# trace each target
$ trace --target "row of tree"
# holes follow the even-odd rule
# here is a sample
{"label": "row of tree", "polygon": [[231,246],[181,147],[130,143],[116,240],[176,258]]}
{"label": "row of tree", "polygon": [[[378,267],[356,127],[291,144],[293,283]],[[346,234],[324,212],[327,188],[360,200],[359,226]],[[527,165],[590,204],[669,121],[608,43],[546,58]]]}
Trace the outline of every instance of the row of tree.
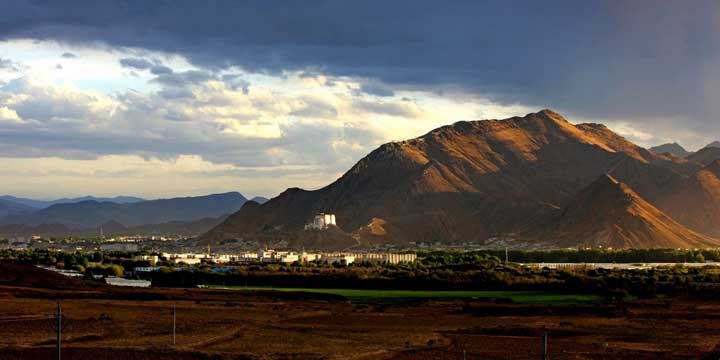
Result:
{"label": "row of tree", "polygon": [[497,250],[486,250],[467,252],[437,251],[418,253],[418,257],[427,262],[443,262],[451,264],[466,263],[472,263],[480,259],[488,257],[505,260],[506,255],[509,262],[526,263],[687,263],[720,262],[720,249],[582,249],[578,250],[570,249],[535,251],[506,250],[499,249]]}

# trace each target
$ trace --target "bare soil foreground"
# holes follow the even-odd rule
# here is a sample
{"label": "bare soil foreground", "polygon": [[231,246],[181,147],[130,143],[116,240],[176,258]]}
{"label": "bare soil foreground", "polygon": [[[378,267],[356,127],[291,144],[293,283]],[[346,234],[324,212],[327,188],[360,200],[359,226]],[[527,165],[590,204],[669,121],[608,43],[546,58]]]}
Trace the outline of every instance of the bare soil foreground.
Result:
{"label": "bare soil foreground", "polygon": [[[0,268],[0,359],[54,359],[55,335],[51,319],[59,297],[65,317],[63,340],[63,358],[76,360],[133,359],[536,359],[541,359],[542,334],[548,332],[550,359],[716,359],[720,357],[720,303],[687,299],[633,301],[624,305],[560,305],[514,304],[503,301],[465,299],[449,300],[436,299],[392,304],[353,304],[340,296],[289,292],[243,291],[199,289],[121,289],[66,280],[30,267]],[[172,344],[172,305],[177,305],[177,345]]]}

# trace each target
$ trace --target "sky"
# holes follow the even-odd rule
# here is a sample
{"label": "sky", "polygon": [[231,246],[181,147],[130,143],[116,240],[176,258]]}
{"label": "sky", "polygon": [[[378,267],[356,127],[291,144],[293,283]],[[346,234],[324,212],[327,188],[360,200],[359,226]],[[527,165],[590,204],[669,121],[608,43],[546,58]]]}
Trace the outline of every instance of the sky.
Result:
{"label": "sky", "polygon": [[505,118],[549,108],[559,112],[572,122],[601,122],[640,145],[648,146],[677,141],[692,151],[720,138],[720,2],[714,1],[474,1],[270,1],[132,1],[128,0],[80,1],[0,0],[0,189],[0,193],[44,199],[86,195],[131,195],[156,198],[239,191],[247,196],[273,196],[289,187],[317,189],[335,180],[354,163],[382,143],[416,137],[436,127],[462,120]]}

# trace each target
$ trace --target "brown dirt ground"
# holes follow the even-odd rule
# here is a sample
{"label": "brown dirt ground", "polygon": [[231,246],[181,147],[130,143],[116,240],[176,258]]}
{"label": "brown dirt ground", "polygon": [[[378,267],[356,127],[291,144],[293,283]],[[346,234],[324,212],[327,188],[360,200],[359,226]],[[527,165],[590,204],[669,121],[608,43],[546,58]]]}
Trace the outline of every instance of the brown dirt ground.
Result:
{"label": "brown dirt ground", "polygon": [[[12,287],[0,283],[0,359],[54,359],[54,333],[50,319],[55,310],[56,298],[61,298],[66,321],[63,339],[64,359],[82,360],[129,359],[177,360],[194,359],[482,359],[540,359],[541,335],[548,331],[551,359],[720,359],[720,302],[685,299],[641,301],[629,303],[627,314],[611,315],[601,309],[556,308],[551,312],[523,305],[500,304],[484,301],[441,301],[396,305],[355,305],[335,297],[283,293],[243,292],[197,289],[126,289],[73,285],[71,289],[40,289],[16,282]],[[177,347],[171,344],[172,305],[177,305]]]}
{"label": "brown dirt ground", "polygon": [[[662,301],[631,303],[628,316],[608,317],[586,313],[555,315],[508,315],[507,305],[479,304],[485,308],[481,317],[467,310],[467,302],[454,301],[388,306],[356,305],[334,300],[277,298],[270,295],[178,290],[149,290],[164,293],[179,300],[146,300],[79,298],[62,300],[63,310],[67,317],[64,335],[64,352],[67,359],[401,359],[462,359],[463,350],[467,359],[539,359],[540,337],[545,330],[550,334],[549,344],[553,359],[692,359],[710,357],[720,339],[720,304],[675,299],[669,308]],[[51,359],[54,351],[54,335],[49,318],[56,308],[53,299],[13,296],[15,288],[0,288],[0,359]],[[172,347],[171,328],[171,307],[177,303],[177,347]],[[503,306],[502,316],[487,316],[487,307]],[[185,300],[190,294],[194,300]]]}

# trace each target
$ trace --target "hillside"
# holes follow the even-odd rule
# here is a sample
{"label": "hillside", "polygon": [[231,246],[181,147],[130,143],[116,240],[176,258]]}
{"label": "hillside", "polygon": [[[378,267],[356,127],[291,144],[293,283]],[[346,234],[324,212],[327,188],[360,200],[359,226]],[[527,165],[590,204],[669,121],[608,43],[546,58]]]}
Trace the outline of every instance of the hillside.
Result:
{"label": "hillside", "polygon": [[205,218],[216,218],[238,211],[246,201],[245,197],[236,192],[195,197],[188,197],[146,201],[126,204],[121,204],[109,202],[85,201],[68,204],[56,204],[26,216],[11,216],[0,219],[0,224],[23,224],[28,225],[51,224],[61,224],[70,228],[83,229],[96,228],[110,221],[114,221],[124,226],[133,227],[146,224],[157,224],[181,221],[193,221]]}
{"label": "hillside", "polygon": [[704,165],[708,165],[716,160],[720,159],[720,147],[709,146],[702,149],[697,152],[692,154],[687,157],[688,160]]}
{"label": "hillside", "polygon": [[24,287],[36,289],[77,290],[83,290],[104,287],[101,283],[86,281],[82,279],[65,276],[53,271],[47,270],[30,265],[0,264],[0,286],[20,287]]}
{"label": "hillside", "polygon": [[643,199],[629,187],[606,174],[578,194],[563,211],[559,218],[548,225],[549,232],[543,234],[542,240],[549,242],[552,247],[594,247],[631,248],[679,248],[718,247],[720,241],[698,233],[686,228]]}
{"label": "hillside", "polygon": [[490,237],[538,228],[557,217],[563,207],[579,192],[602,175],[609,174],[626,183],[650,202],[658,201],[668,189],[676,188],[686,180],[688,173],[694,173],[700,166],[693,163],[692,167],[639,147],[599,124],[572,124],[553,111],[545,110],[524,116],[503,120],[465,121],[442,127],[416,139],[383,145],[361,160],[339,179],[325,188],[313,191],[292,188],[264,204],[250,203],[203,237],[203,242],[215,242],[230,238],[268,237],[277,231],[301,231],[303,224],[319,211],[336,213],[339,228],[353,235],[361,243],[451,242],[484,241]]}

